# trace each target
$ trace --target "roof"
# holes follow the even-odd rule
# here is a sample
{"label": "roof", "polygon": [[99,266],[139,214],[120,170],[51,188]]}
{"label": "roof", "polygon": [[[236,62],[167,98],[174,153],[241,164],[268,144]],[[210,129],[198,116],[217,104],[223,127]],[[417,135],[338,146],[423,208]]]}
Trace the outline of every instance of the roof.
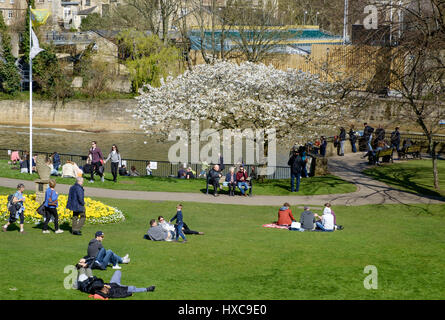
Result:
{"label": "roof", "polygon": [[78,11],[77,14],[78,15],[87,15],[93,12],[97,7],[97,6],[97,5],[90,8]]}
{"label": "roof", "polygon": [[[276,52],[302,54],[307,54],[311,52],[311,48],[313,44],[342,44],[343,40],[342,36],[332,35],[320,30],[317,26],[311,29],[307,28],[289,28],[281,29],[275,32],[276,28],[272,27],[265,32],[270,32],[270,40],[265,40],[265,42],[273,43],[273,48],[269,51]],[[191,30],[188,36],[190,40],[192,50],[200,50],[201,46],[206,50],[212,50],[212,31],[208,30],[204,31],[204,39],[201,39],[201,35],[200,30]],[[231,29],[233,30],[225,31],[224,47],[224,51],[235,50],[241,37],[240,31]],[[221,51],[221,30],[215,30],[214,33],[216,50]],[[244,30],[247,40],[257,38],[258,32],[254,31]]]}

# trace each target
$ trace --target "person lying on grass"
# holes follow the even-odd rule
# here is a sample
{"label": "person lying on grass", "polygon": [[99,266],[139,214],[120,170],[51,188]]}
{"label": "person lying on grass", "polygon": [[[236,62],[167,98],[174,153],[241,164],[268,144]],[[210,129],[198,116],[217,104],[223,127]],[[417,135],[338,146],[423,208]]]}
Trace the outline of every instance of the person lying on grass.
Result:
{"label": "person lying on grass", "polygon": [[[175,236],[175,226],[166,221],[165,220],[163,216],[159,216],[158,219],[158,225],[160,225],[164,230],[173,232],[173,236]],[[200,232],[196,231],[190,229],[184,221],[183,223],[183,227],[182,229],[184,234],[189,234],[204,235],[204,232]]]}
{"label": "person lying on grass", "polygon": [[155,286],[151,286],[144,288],[138,288],[134,286],[129,286],[121,285],[121,277],[122,275],[120,270],[115,271],[111,279],[110,283],[104,283],[103,279],[93,276],[91,271],[86,264],[85,259],[81,259],[76,266],[79,271],[77,280],[75,284],[75,288],[81,291],[94,295],[94,299],[123,298],[131,296],[133,293],[142,292],[152,292],[155,290]]}
{"label": "person lying on grass", "polygon": [[134,286],[129,286],[121,285],[121,277],[122,275],[120,270],[116,270],[111,279],[110,283],[104,283],[101,285],[95,286],[95,294],[107,299],[108,298],[123,298],[127,297],[132,296],[133,293],[146,292],[152,292],[155,290],[155,286],[151,286],[144,288],[138,288]]}
{"label": "person lying on grass", "polygon": [[155,219],[151,219],[150,222],[150,228],[147,232],[147,234],[143,237],[148,240],[159,241],[172,241],[173,237],[174,237],[175,233],[174,231],[165,229],[160,225],[159,226],[157,222]]}

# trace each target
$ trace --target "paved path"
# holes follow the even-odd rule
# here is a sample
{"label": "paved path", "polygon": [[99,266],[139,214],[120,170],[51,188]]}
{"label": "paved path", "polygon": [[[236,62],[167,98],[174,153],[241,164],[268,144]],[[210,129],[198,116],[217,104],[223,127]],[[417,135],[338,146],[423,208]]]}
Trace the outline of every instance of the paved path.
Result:
{"label": "paved path", "polygon": [[[85,183],[85,195],[89,197],[98,197],[124,199],[132,199],[156,201],[195,202],[219,204],[254,205],[264,205],[279,206],[288,201],[292,205],[322,205],[328,201],[333,205],[347,205],[386,204],[413,204],[417,203],[426,204],[445,204],[445,198],[434,197],[430,196],[421,196],[408,192],[397,190],[381,182],[372,179],[360,172],[367,167],[366,161],[360,158],[362,153],[356,154],[348,154],[343,157],[329,157],[329,171],[333,174],[353,183],[357,186],[358,190],[354,193],[307,196],[265,196],[255,195],[251,197],[230,197],[226,195],[215,196],[196,193],[154,192],[117,190],[94,188],[88,187],[88,183]],[[20,181],[15,179],[0,178],[0,186],[15,188]],[[67,194],[69,189],[70,185],[57,184],[57,189],[60,193]],[[35,183],[31,181],[24,181],[26,189],[35,189]]]}

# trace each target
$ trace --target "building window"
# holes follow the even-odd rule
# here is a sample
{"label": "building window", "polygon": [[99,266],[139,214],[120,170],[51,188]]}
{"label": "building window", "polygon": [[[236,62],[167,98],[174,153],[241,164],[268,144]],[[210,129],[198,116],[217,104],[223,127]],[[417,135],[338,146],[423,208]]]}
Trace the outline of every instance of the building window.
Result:
{"label": "building window", "polygon": [[13,17],[13,12],[14,11],[10,10],[8,12],[8,19],[12,19]]}
{"label": "building window", "polygon": [[85,5],[86,6],[90,6],[91,4],[91,0],[86,0]]}
{"label": "building window", "polygon": [[10,4],[14,4],[14,0],[10,0]]}
{"label": "building window", "polygon": [[71,16],[71,8],[64,8],[64,18],[67,18]]}

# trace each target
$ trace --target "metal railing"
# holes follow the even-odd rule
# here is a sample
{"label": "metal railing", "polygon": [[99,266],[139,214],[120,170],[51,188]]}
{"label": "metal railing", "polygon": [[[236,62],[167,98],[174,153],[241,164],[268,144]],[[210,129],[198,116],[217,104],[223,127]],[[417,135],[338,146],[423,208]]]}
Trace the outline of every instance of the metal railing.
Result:
{"label": "metal railing", "polygon": [[[172,163],[168,161],[161,161],[149,160],[152,162],[157,162],[157,169],[152,171],[152,175],[158,177],[167,177],[176,178],[179,170],[183,165],[179,163]],[[133,166],[141,176],[147,176],[146,169],[148,160],[125,159],[125,158],[121,160],[126,162],[126,165],[128,172]],[[76,163],[79,167],[83,167],[87,160],[87,156],[61,153],[59,153],[61,166],[67,162],[68,160]],[[275,166],[270,168],[275,169],[273,174],[267,176],[267,179],[290,179],[290,168],[287,166]],[[27,151],[14,149],[6,149],[0,148],[0,159],[6,160],[10,160],[10,156],[7,151],[19,151],[20,158],[23,158]],[[198,178],[202,170],[202,164],[187,164],[187,167],[191,167],[192,170],[196,172],[196,178]],[[258,165],[244,165],[250,177],[252,167],[254,167],[257,171]],[[233,164],[226,164],[223,173],[224,175],[229,172],[230,166],[237,166]],[[37,151],[33,151],[33,155],[43,154],[49,156],[53,153]],[[105,171],[111,172],[111,166],[109,161],[105,165]],[[204,179],[204,176],[199,177]]]}

